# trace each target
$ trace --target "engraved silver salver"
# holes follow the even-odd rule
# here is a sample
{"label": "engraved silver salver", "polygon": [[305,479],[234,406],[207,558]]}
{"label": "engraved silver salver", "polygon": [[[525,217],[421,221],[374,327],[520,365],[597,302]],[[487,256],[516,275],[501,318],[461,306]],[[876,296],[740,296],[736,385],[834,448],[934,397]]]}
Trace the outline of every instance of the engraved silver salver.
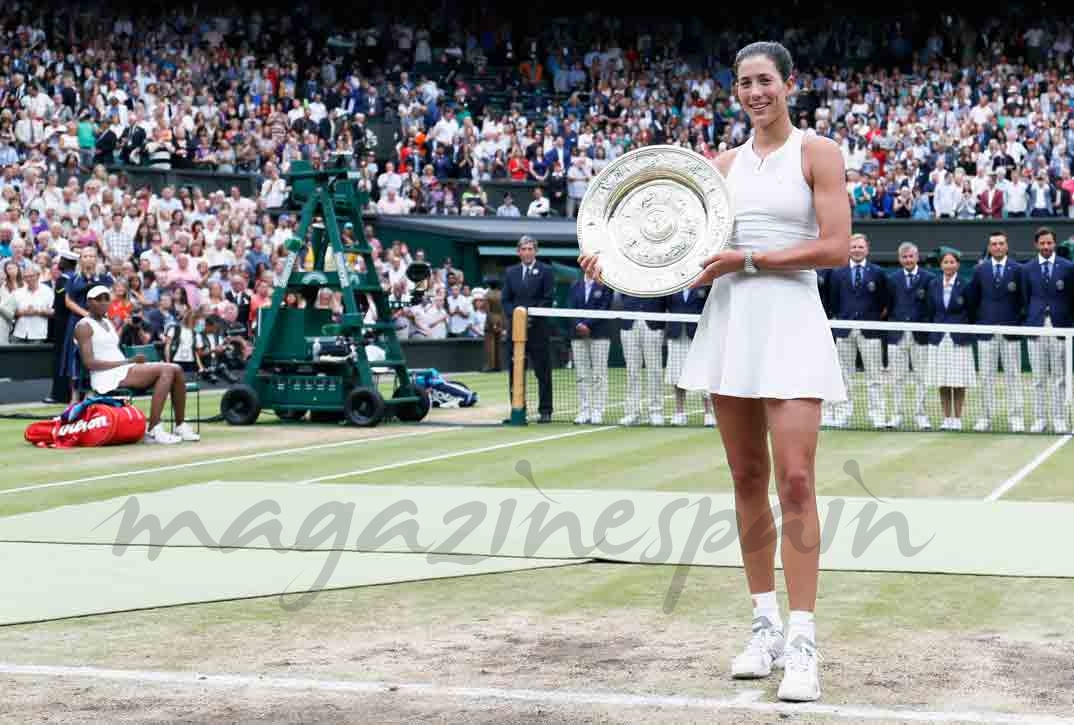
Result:
{"label": "engraved silver salver", "polygon": [[580,251],[584,254],[600,253],[603,283],[625,294],[641,297],[658,297],[674,293],[690,286],[702,272],[701,260],[728,247],[733,225],[733,213],[730,193],[725,179],[709,160],[697,152],[676,145],[645,146],[629,152],[610,162],[589,184],[580,206],[577,224]]}

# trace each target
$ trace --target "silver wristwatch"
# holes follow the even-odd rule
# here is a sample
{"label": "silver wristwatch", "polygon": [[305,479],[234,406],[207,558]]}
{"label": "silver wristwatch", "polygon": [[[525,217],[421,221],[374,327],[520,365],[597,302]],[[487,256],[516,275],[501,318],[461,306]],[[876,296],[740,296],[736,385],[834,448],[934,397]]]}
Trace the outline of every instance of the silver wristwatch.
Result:
{"label": "silver wristwatch", "polygon": [[744,272],[748,274],[757,274],[758,270],[753,260],[753,249],[749,249],[745,251]]}

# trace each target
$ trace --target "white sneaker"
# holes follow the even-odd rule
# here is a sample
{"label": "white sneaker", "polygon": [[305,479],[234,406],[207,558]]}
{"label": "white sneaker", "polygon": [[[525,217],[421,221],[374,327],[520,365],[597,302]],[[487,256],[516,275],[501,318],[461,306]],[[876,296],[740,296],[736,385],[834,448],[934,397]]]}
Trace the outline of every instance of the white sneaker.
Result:
{"label": "white sneaker", "polygon": [[624,416],[619,420],[618,424],[622,426],[631,426],[637,423],[638,419],[636,414],[629,414]]}
{"label": "white sneaker", "polygon": [[1031,433],[1040,433],[1044,431],[1045,427],[1045,423],[1043,419],[1038,419],[1034,421],[1031,427]]}
{"label": "white sneaker", "polygon": [[664,426],[664,418],[662,414],[654,414],[650,416],[650,421],[653,426]]}
{"label": "white sneaker", "polygon": [[177,444],[182,442],[182,438],[178,435],[168,432],[164,427],[162,423],[159,423],[147,432],[144,440],[146,443],[159,444]]}
{"label": "white sneaker", "polygon": [[1065,434],[1067,431],[1067,425],[1065,421],[1060,418],[1056,418],[1053,422],[1053,429],[1055,433],[1060,434]]}
{"label": "white sneaker", "polygon": [[1011,431],[1015,433],[1021,433],[1025,431],[1024,422],[1022,418],[1011,417],[1009,421]]}
{"label": "white sneaker", "polygon": [[940,427],[941,430],[953,430],[953,418],[944,418],[943,422]]}
{"label": "white sneaker", "polygon": [[757,617],[753,621],[751,638],[742,652],[737,655],[732,663],[732,677],[738,679],[754,679],[769,676],[774,666],[778,666],[777,659],[781,658],[784,652],[785,640],[783,632],[772,625],[768,617]]}
{"label": "white sneaker", "polygon": [[963,431],[963,423],[961,418],[952,418],[952,425],[951,430],[956,431]]}
{"label": "white sneaker", "polygon": [[604,415],[603,412],[598,412],[592,414],[589,420],[590,423],[598,425],[602,424]]}
{"label": "white sneaker", "polygon": [[672,425],[677,426],[687,426],[687,417],[685,413],[676,413],[672,418]]}
{"label": "white sneaker", "polygon": [[990,421],[986,418],[979,418],[974,427],[975,432],[984,432],[989,430],[990,426]]}
{"label": "white sneaker", "polygon": [[887,426],[888,428],[897,429],[901,427],[902,423],[902,417],[898,415],[895,415],[888,421]]}
{"label": "white sneaker", "polygon": [[175,434],[179,436],[183,442],[195,442],[200,441],[200,437],[188,423],[184,422],[175,428]]}
{"label": "white sneaker", "polygon": [[590,417],[588,412],[582,412],[573,420],[575,425],[589,423]]}
{"label": "white sneaker", "polygon": [[917,416],[915,419],[915,424],[919,430],[931,430],[931,424],[927,416]]}
{"label": "white sneaker", "polygon": [[803,635],[798,635],[788,646],[784,654],[784,677],[777,692],[780,700],[799,702],[815,701],[821,696],[818,669],[820,657],[813,642]]}
{"label": "white sneaker", "polygon": [[710,413],[706,413],[704,417],[704,426],[709,427],[716,427],[716,422],[714,414]]}

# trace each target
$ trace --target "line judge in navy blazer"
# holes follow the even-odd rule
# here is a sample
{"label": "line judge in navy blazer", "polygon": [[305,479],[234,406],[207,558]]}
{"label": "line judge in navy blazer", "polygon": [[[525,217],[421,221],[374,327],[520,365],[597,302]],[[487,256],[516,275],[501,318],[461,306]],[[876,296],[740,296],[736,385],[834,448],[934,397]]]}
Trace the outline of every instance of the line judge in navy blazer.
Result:
{"label": "line judge in navy blazer", "polygon": [[[973,354],[974,334],[931,332],[929,336],[929,385],[939,388],[944,417],[940,430],[962,430],[962,412],[966,387],[975,387],[977,383]],[[942,253],[940,262],[943,273],[930,283],[929,294],[930,305],[933,312],[932,322],[946,324],[970,324],[972,320],[973,301],[970,296],[970,286],[958,277],[960,254],[952,250],[947,250]],[[949,298],[945,301],[945,287],[948,283],[950,287]]]}
{"label": "line judge in navy blazer", "polygon": [[[1074,264],[1055,255],[1055,233],[1047,227],[1041,227],[1035,234],[1038,256],[1022,264],[1022,294],[1026,311],[1025,326],[1068,328],[1074,326],[1072,314],[1072,295],[1074,291]],[[1055,433],[1064,434],[1069,429],[1063,399],[1065,381],[1064,342],[1060,337],[1035,336],[1028,339],[1028,348],[1034,394],[1034,421],[1031,427],[1032,432],[1043,432],[1049,415],[1047,401],[1050,397],[1052,426]]]}
{"label": "line judge in navy blazer", "polygon": [[[1020,264],[1008,256],[1008,238],[1004,231],[994,231],[988,237],[988,257],[977,265],[969,285],[968,295],[973,304],[971,314],[975,324],[992,325],[1021,326],[1023,317],[1022,275]],[[988,430],[997,412],[998,402],[997,390],[1001,384],[1007,387],[1007,412],[1012,430],[1018,432],[1024,429],[1024,394],[1021,382],[1021,343],[1018,335],[978,335],[978,362],[984,390],[984,413],[978,420],[974,429],[978,431]],[[997,380],[999,364],[1003,366],[1003,384]]]}
{"label": "line judge in navy blazer", "polygon": [[[663,355],[666,321],[622,319],[620,326],[620,338],[627,374],[627,398],[624,405],[624,416],[619,420],[619,425],[632,425],[639,422],[639,416],[647,417],[652,425],[663,425]],[[641,312],[662,313],[667,311],[667,297],[639,297],[621,294],[622,310],[629,312]],[[646,391],[643,396],[641,384],[641,371],[644,366],[646,373]]]}
{"label": "line judge in navy blazer", "polygon": [[[510,394],[513,379],[513,312],[516,307],[552,307],[554,302],[554,274],[550,265],[537,261],[538,247],[537,241],[528,235],[522,235],[517,246],[520,263],[509,267],[506,271],[501,299],[506,317],[507,333],[507,347],[504,357],[508,364]],[[530,316],[528,320],[526,347],[526,356],[531,363],[538,381],[539,391],[539,423],[550,423],[553,405],[551,371],[549,356],[549,333],[548,318]]]}
{"label": "line judge in navy blazer", "polygon": [[[928,349],[929,333],[921,331],[910,332],[892,331],[888,334],[888,357],[894,412],[888,427],[896,428],[901,427],[904,397],[912,382],[915,387],[915,397],[912,415],[917,428],[923,430],[931,427],[924,405],[927,388]],[[935,276],[919,266],[920,256],[918,247],[911,242],[903,242],[898,249],[900,268],[889,275],[889,288],[891,292],[891,306],[888,316],[889,322],[930,323],[932,315],[929,287]]]}
{"label": "line judge in navy blazer", "polygon": [[[609,318],[593,317],[569,318],[572,357],[579,396],[579,411],[574,421],[577,424],[602,424],[607,399],[608,365],[611,341],[612,322]],[[569,309],[584,311],[606,311],[611,309],[614,291],[587,273],[569,289],[567,303]]]}
{"label": "line judge in navy blazer", "polygon": [[[890,303],[889,281],[886,273],[880,266],[868,261],[869,243],[864,234],[854,233],[850,239],[848,265],[833,269],[830,276],[829,291],[833,320],[878,321],[885,319]],[[887,332],[875,329],[850,329],[833,327],[833,333],[848,395],[846,403],[836,406],[825,405],[827,424],[839,427],[846,427],[855,406],[853,379],[856,368],[856,355],[860,352],[865,371],[868,393],[868,413],[874,428],[885,428],[889,423],[882,388],[882,340]]]}

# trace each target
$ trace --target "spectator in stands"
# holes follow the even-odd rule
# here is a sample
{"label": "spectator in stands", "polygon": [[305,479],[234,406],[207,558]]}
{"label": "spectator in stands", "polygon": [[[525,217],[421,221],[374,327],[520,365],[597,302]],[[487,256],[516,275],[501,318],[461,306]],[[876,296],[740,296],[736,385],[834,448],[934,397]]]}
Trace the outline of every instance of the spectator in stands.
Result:
{"label": "spectator in stands", "polygon": [[[939,388],[944,418],[940,430],[962,430],[962,414],[966,389],[977,385],[972,346],[973,334],[929,332],[929,380],[931,385]],[[949,248],[942,251],[940,260],[942,275],[932,281],[929,292],[930,306],[933,312],[932,322],[944,324],[969,324],[971,315],[966,285],[958,276],[961,254],[957,251]]]}
{"label": "spectator in stands", "polygon": [[993,171],[988,173],[988,180],[985,190],[981,192],[978,198],[978,210],[980,215],[985,218],[998,219],[1002,218],[1005,206],[1004,193],[997,185],[997,172]]}
{"label": "spectator in stands", "polygon": [[544,197],[543,190],[540,186],[533,188],[533,200],[529,205],[527,212],[527,217],[548,217],[550,210],[550,203],[548,199]]}
{"label": "spectator in stands", "polygon": [[19,343],[44,343],[48,336],[49,319],[54,313],[54,294],[52,288],[41,283],[41,268],[35,263],[30,263],[23,272],[24,286],[14,292],[15,310],[15,322],[11,337],[11,341]]}
{"label": "spectator in stands", "polygon": [[514,203],[512,194],[507,191],[504,195],[502,204],[497,209],[496,216],[501,217],[520,217],[521,215],[519,209]]}
{"label": "spectator in stands", "polygon": [[[583,317],[572,320],[569,336],[571,340],[571,355],[579,399],[579,411],[574,420],[575,424],[602,424],[607,401],[608,383],[608,363],[611,341],[611,321],[607,319]],[[610,311],[615,291],[597,280],[592,273],[584,273],[583,278],[573,283],[568,292],[567,306],[572,309]]]}
{"label": "spectator in stands", "polygon": [[[905,410],[904,397],[912,385],[914,389],[912,416],[918,430],[928,430],[931,426],[924,406],[928,383],[927,375],[928,357],[928,333],[891,331],[887,336],[888,363],[893,395],[893,418],[887,423],[890,428],[899,428],[902,423],[902,414]],[[920,257],[918,247],[910,242],[903,242],[898,249],[901,268],[892,273],[889,286],[891,290],[891,310],[887,318],[894,322],[927,323],[932,320],[928,292],[934,275],[919,266]]]}
{"label": "spectator in stands", "polygon": [[[1074,291],[1074,264],[1055,254],[1055,232],[1047,227],[1041,227],[1035,231],[1035,241],[1039,255],[1021,265],[1021,292],[1026,311],[1024,324],[1028,326],[1067,328],[1074,326],[1071,295]],[[1030,432],[1039,433],[1044,431],[1049,414],[1053,431],[1058,434],[1064,434],[1069,430],[1064,395],[1065,386],[1064,343],[1061,337],[1033,336],[1028,339],[1028,349],[1034,395],[1034,418]]]}
{"label": "spectator in stands", "polygon": [[17,303],[16,294],[23,286],[23,271],[19,264],[9,258],[3,262],[3,282],[0,286],[0,344],[8,344],[14,327]]}
{"label": "spectator in stands", "polygon": [[[890,306],[891,293],[887,274],[880,266],[868,261],[869,245],[865,234],[856,233],[850,237],[850,258],[848,266],[833,269],[830,286],[832,318],[837,320],[884,321]],[[829,408],[827,425],[844,428],[848,424],[854,408],[853,380],[856,368],[856,356],[860,354],[864,365],[868,392],[868,413],[874,428],[883,428],[888,425],[883,394],[881,387],[882,359],[881,339],[885,333],[877,330],[835,328],[833,332],[848,394],[847,402],[839,406],[839,413]]]}
{"label": "spectator in stands", "polygon": [[[966,293],[971,318],[977,325],[1022,325],[1023,316],[1022,271],[1018,262],[1008,257],[1008,237],[1004,231],[996,231],[989,235],[988,248],[989,258],[976,266]],[[1021,375],[1021,346],[1019,337],[1014,335],[978,335],[977,353],[981,379],[984,386],[984,414],[975,423],[975,431],[988,431],[998,410],[997,367],[1003,365],[1003,379],[1008,389],[1007,408],[1011,430],[1015,432],[1024,431],[1024,398],[1023,389],[1019,382]]]}

